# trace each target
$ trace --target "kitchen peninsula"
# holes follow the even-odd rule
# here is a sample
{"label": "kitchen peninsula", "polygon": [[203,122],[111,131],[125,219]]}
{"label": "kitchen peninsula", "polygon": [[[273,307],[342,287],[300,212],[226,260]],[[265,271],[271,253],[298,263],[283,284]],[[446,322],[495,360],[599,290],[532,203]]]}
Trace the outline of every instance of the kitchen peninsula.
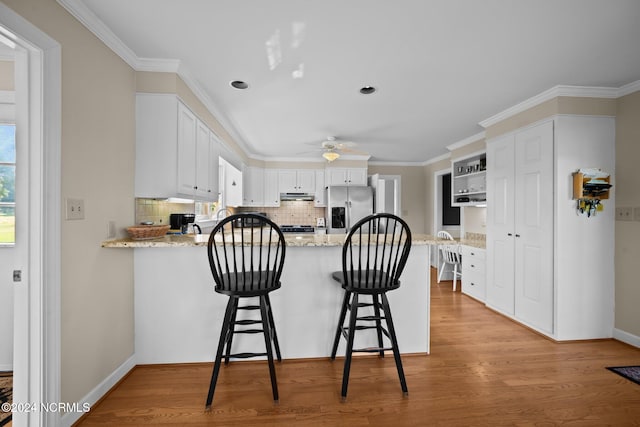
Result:
{"label": "kitchen peninsula", "polygon": [[[213,361],[227,299],[213,291],[214,284],[207,257],[207,235],[181,235],[143,241],[124,239],[106,241],[101,245],[106,248],[130,248],[134,249],[135,311],[135,341],[136,363],[143,364],[204,362]],[[282,277],[282,288],[272,294],[271,298],[280,346],[284,359],[322,357],[329,357],[343,296],[342,287],[330,277],[330,273],[341,269],[341,253],[345,235],[304,235],[286,234],[287,249]],[[429,353],[429,301],[430,297],[429,264],[430,245],[439,242],[433,236],[418,234],[412,236],[412,248],[404,271],[401,277],[402,287],[388,294],[401,353]],[[234,349],[241,353],[264,345],[259,336],[249,334],[234,339]],[[362,344],[369,345],[375,337],[364,332],[358,337]],[[339,354],[345,349],[341,343]]]}

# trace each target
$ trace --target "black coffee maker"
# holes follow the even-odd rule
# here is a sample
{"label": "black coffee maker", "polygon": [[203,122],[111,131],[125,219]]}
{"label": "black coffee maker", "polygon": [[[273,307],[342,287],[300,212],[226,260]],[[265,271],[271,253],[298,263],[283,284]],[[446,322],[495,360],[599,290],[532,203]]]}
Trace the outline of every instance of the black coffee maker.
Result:
{"label": "black coffee maker", "polygon": [[175,231],[180,230],[181,233],[185,234],[188,232],[188,228],[189,224],[194,223],[195,219],[195,214],[187,213],[180,213],[178,214],[170,214],[170,224],[171,230]]}

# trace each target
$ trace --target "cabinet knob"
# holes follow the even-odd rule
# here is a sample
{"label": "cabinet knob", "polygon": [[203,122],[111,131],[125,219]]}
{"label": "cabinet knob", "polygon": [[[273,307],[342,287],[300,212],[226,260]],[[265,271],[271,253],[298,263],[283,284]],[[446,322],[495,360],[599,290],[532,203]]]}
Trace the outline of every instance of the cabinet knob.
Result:
{"label": "cabinet knob", "polygon": [[512,236],[514,234],[510,233],[507,233],[508,236]]}
{"label": "cabinet knob", "polygon": [[475,268],[475,265],[473,264],[469,265],[473,268]]}
{"label": "cabinet knob", "polygon": [[515,237],[519,237],[518,238],[522,236],[518,235],[520,234],[516,234]]}
{"label": "cabinet knob", "polygon": [[196,186],[194,186],[193,189],[196,190],[199,188]]}

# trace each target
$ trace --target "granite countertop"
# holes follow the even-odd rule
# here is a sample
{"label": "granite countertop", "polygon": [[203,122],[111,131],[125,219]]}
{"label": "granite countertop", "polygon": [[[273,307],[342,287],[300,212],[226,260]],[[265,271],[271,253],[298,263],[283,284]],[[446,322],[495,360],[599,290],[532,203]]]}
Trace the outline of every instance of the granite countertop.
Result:
{"label": "granite countertop", "polygon": [[[107,248],[137,248],[182,247],[207,246],[209,234],[188,234],[186,235],[167,235],[156,239],[146,240],[133,240],[129,238],[110,240],[102,242],[102,247]],[[300,234],[292,234],[286,233],[285,238],[287,246],[292,247],[314,246],[319,247],[342,246],[346,236],[342,234],[317,234],[312,233]],[[438,244],[445,241],[434,236],[425,234],[412,234],[412,245],[429,245]]]}

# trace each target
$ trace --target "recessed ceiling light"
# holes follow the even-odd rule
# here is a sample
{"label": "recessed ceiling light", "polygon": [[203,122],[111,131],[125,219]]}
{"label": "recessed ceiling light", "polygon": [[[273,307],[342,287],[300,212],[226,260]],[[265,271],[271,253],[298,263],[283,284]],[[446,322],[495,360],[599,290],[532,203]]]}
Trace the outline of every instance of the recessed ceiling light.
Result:
{"label": "recessed ceiling light", "polygon": [[229,84],[234,88],[243,90],[248,88],[249,86],[246,82],[238,80],[237,80],[229,82],[231,83]]}
{"label": "recessed ceiling light", "polygon": [[372,94],[376,91],[376,88],[372,86],[365,86],[360,89],[360,93],[365,95]]}

